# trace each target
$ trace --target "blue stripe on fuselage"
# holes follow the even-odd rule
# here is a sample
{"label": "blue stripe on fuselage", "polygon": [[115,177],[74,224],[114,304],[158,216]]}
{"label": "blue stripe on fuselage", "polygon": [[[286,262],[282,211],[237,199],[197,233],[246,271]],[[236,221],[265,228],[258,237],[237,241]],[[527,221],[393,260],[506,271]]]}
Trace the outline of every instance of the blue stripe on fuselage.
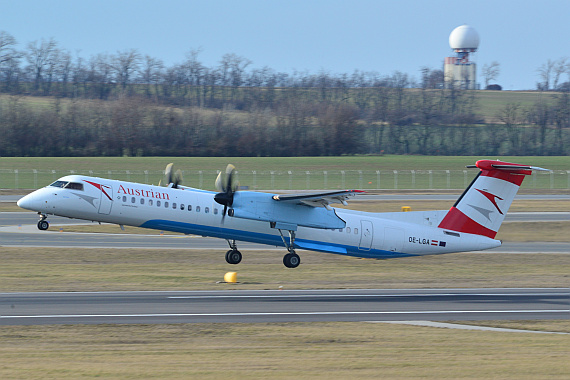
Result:
{"label": "blue stripe on fuselage", "polygon": [[[277,235],[218,227],[165,220],[155,219],[144,223],[139,227],[161,230],[226,239],[244,241],[266,245],[283,246],[282,238]],[[391,258],[417,256],[417,255],[373,249],[368,251],[359,251],[358,247],[346,245],[297,238],[295,241],[295,248],[297,248],[358,257],[369,258]]]}

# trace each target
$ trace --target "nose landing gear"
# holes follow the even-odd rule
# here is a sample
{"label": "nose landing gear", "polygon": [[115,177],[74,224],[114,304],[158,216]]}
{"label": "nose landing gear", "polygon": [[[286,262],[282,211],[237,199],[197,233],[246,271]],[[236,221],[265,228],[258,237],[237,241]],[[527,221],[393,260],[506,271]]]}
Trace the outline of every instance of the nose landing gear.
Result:
{"label": "nose landing gear", "polygon": [[40,219],[37,224],[38,229],[41,230],[48,230],[49,226],[49,222],[45,219],[47,219],[47,216],[43,214],[39,213],[38,214],[40,215]]}

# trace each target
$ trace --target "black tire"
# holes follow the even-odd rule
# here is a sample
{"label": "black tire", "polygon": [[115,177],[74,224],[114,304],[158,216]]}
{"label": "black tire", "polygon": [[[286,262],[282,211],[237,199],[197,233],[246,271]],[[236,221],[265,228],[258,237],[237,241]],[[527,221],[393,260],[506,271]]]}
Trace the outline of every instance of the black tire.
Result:
{"label": "black tire", "polygon": [[45,220],[39,220],[37,226],[39,230],[47,230],[49,227],[49,222]]}
{"label": "black tire", "polygon": [[241,262],[242,258],[242,254],[237,250],[230,250],[226,252],[226,261],[230,264],[238,264]]}
{"label": "black tire", "polygon": [[291,253],[286,254],[283,259],[283,261],[284,265],[288,268],[295,268],[299,266],[300,264],[300,257],[295,252],[291,252]]}

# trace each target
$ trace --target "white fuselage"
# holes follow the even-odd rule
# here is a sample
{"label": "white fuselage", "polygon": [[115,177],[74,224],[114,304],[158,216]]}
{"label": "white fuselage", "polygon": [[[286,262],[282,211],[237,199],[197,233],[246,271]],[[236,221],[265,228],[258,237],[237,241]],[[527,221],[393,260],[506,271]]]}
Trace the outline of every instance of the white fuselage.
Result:
{"label": "white fuselage", "polygon": [[[82,188],[65,188],[50,186],[39,189],[18,201],[20,207],[47,215],[51,214],[73,218],[221,238],[231,240],[246,241],[277,246],[284,246],[280,232],[265,222],[226,216],[222,217],[223,207],[214,201],[215,193],[191,188],[170,188],[70,174],[59,181],[83,184]],[[418,255],[426,255],[486,249],[499,246],[501,242],[482,236],[445,230],[436,227],[446,211],[395,213],[371,213],[340,209],[335,209],[336,215],[347,223],[343,229],[325,229],[298,227],[294,248],[328,252],[361,257],[384,258]]]}

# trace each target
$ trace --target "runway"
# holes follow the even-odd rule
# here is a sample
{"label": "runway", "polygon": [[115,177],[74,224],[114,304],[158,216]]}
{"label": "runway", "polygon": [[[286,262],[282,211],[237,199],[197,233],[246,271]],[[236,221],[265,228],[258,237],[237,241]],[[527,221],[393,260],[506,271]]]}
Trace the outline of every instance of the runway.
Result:
{"label": "runway", "polygon": [[29,293],[0,293],[0,325],[77,324],[94,324],[111,323],[115,324],[210,323],[320,322],[333,321],[401,321],[428,320],[433,321],[456,320],[503,320],[570,319],[570,289],[548,288],[527,289],[496,288],[492,289],[428,289],[390,290],[365,289],[361,290],[236,291],[158,292]]}

